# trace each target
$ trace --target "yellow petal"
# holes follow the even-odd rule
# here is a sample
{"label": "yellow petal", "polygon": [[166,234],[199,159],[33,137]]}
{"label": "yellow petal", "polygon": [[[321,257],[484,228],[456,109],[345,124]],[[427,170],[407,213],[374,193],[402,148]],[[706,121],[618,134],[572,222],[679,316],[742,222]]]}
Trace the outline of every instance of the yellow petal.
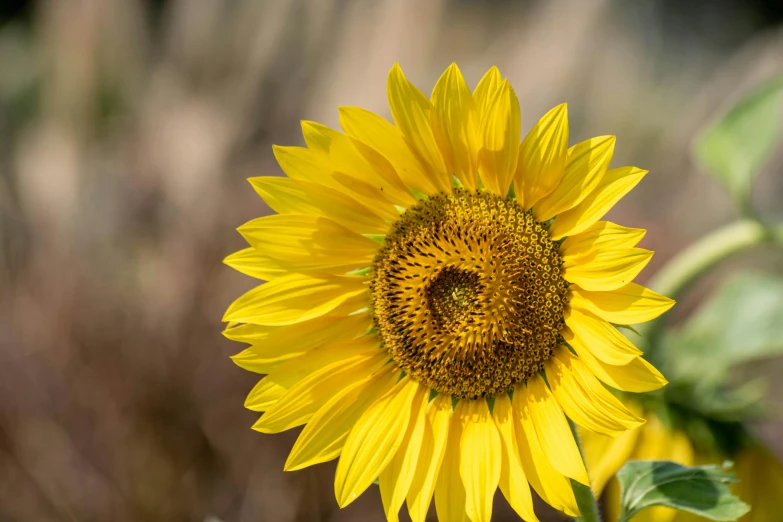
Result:
{"label": "yellow petal", "polygon": [[403,441],[410,419],[410,409],[420,385],[406,376],[391,390],[371,406],[356,423],[349,434],[338,463],[335,478],[335,494],[339,506],[343,508],[352,502],[373,483],[387,465],[391,462]]}
{"label": "yellow petal", "polygon": [[553,393],[566,415],[579,425],[595,432],[615,437],[630,429],[640,426],[644,421],[634,415],[594,377],[581,361],[570,353],[567,348],[562,347],[555,351],[555,357],[550,358],[545,364],[547,380]]}
{"label": "yellow petal", "polygon": [[291,274],[263,284],[249,291],[232,303],[222,320],[252,323],[264,325],[281,325],[294,324],[325,315],[353,297],[367,294],[366,278],[350,276]]}
{"label": "yellow petal", "polygon": [[364,172],[358,177],[341,171],[332,163],[328,152],[331,142],[331,135],[336,132],[315,123],[303,122],[303,133],[316,150],[311,150],[300,147],[291,147],[273,146],[273,151],[281,168],[289,178],[328,187],[347,195],[367,207],[372,208],[374,213],[386,220],[396,220],[399,216],[399,212],[378,187],[364,179]]}
{"label": "yellow petal", "polygon": [[499,88],[503,80],[499,70],[496,66],[492,66],[485,74],[479,82],[473,94],[479,113],[482,114],[486,111],[493,97]]}
{"label": "yellow petal", "polygon": [[435,492],[435,503],[438,520],[442,522],[470,522],[466,510],[466,491],[460,476],[461,440],[464,425],[462,416],[454,413],[451,417],[445,452],[436,483]]}
{"label": "yellow petal", "polygon": [[515,93],[509,83],[504,80],[496,91],[481,115],[481,121],[478,135],[479,139],[479,149],[478,153],[480,174],[487,189],[501,196],[506,196],[515,171],[519,154],[520,132],[521,121],[519,103]]}
{"label": "yellow petal", "polygon": [[567,104],[561,104],[551,110],[540,119],[527,135],[519,148],[519,157],[515,177],[515,184],[518,201],[527,209],[533,207],[539,200],[552,192],[557,186],[562,178],[566,163],[569,133],[567,115]]}
{"label": "yellow petal", "polygon": [[579,429],[580,442],[594,494],[599,497],[607,483],[630,457],[641,430],[635,429],[626,431],[617,437],[606,436],[583,429]]}
{"label": "yellow petal", "polygon": [[608,364],[594,357],[590,350],[586,349],[575,342],[572,347],[590,371],[599,379],[611,387],[624,391],[638,393],[646,392],[658,389],[669,383],[657,369],[641,357],[634,358],[629,363],[622,365],[616,365]]}
{"label": "yellow petal", "polygon": [[499,434],[492,418],[486,400],[482,399],[475,400],[461,400],[456,406],[454,415],[460,417],[463,424],[460,442],[460,464],[459,469],[466,496],[466,512],[472,522],[487,522],[491,520],[494,495],[499,483],[501,468],[501,443]]}
{"label": "yellow petal", "polygon": [[404,207],[408,207],[417,203],[417,199],[405,185],[391,162],[380,153],[360,140],[349,137],[347,137],[354,147],[372,168],[372,171],[377,175],[372,177],[380,187],[383,194],[392,202],[396,205]]}
{"label": "yellow petal", "polygon": [[590,291],[582,289],[577,286],[572,286],[572,296],[570,302],[571,307],[586,310],[611,323],[625,325],[641,323],[651,320],[661,315],[674,305],[674,301],[642,286],[634,283],[630,283],[613,291]]}
{"label": "yellow petal", "polygon": [[622,167],[608,170],[594,190],[577,205],[559,215],[552,224],[549,231],[550,237],[555,240],[584,231],[600,219],[646,175],[648,171],[632,167]]}
{"label": "yellow petal", "polygon": [[426,415],[429,398],[429,388],[419,385],[411,406],[410,419],[406,434],[400,447],[393,459],[379,475],[379,487],[386,517],[388,522],[397,522],[399,518],[399,511],[405,499],[415,475],[417,460],[420,455],[426,420]]}
{"label": "yellow petal", "polygon": [[694,464],[694,449],[685,432],[669,430],[656,415],[648,414],[646,424],[641,428],[640,435],[634,452],[631,458],[635,460],[669,460],[688,467]]}
{"label": "yellow petal", "polygon": [[644,229],[627,228],[607,221],[599,221],[578,234],[570,236],[560,245],[560,253],[565,267],[571,266],[583,260],[588,259],[603,251],[634,247],[644,236],[646,232]]}
{"label": "yellow petal", "polygon": [[434,184],[440,191],[451,192],[451,178],[447,171],[430,124],[430,112],[432,108],[428,99],[414,86],[406,79],[399,65],[395,64],[389,74],[387,81],[387,93],[393,119],[397,127],[402,133],[408,145],[414,153],[426,167],[426,173]]}
{"label": "yellow petal", "polygon": [[256,347],[252,346],[230,357],[237,366],[249,371],[260,374],[268,374],[287,360],[301,355],[303,352],[293,350],[287,350],[279,354],[275,353],[271,358],[262,353],[258,353],[261,347]]}
{"label": "yellow petal", "polygon": [[777,457],[770,451],[756,442],[751,442],[738,456],[734,471],[740,482],[732,488],[740,499],[751,505],[751,511],[739,520],[743,522],[773,522],[780,518],[780,494],[783,490],[783,466]]}
{"label": "yellow petal", "polygon": [[566,329],[561,333],[566,341],[580,351],[588,351],[597,358],[606,363],[616,365],[623,365],[629,363],[643,353],[612,325],[590,313],[576,308],[572,308],[566,314]]}
{"label": "yellow petal", "polygon": [[452,411],[452,401],[450,396],[440,394],[430,403],[427,413],[421,450],[415,474],[407,495],[407,504],[410,516],[413,522],[424,522],[427,514],[443,459],[449,434],[449,427]]}
{"label": "yellow petal", "polygon": [[322,367],[303,378],[283,394],[274,405],[270,406],[252,428],[263,433],[278,433],[306,423],[331,397],[383,367],[390,359],[388,352],[379,348],[375,353],[371,352],[349,357]]}
{"label": "yellow petal", "polygon": [[340,124],[347,135],[361,141],[371,147],[386,158],[391,163],[405,185],[427,195],[434,195],[438,190],[430,179],[424,166],[408,146],[399,130],[392,124],[383,118],[367,110],[356,107],[340,107]]}
{"label": "yellow petal", "polygon": [[249,247],[234,253],[225,258],[223,262],[227,265],[244,274],[261,280],[268,281],[286,274],[289,271],[279,266],[279,262],[261,254],[254,247]]}
{"label": "yellow petal", "polygon": [[328,175],[331,169],[323,157],[306,148],[300,147],[283,146],[273,145],[273,152],[278,163],[282,170],[289,178],[322,185],[336,184]]}
{"label": "yellow petal", "polygon": [[[271,333],[277,330],[281,330],[289,327],[281,327],[247,324],[238,324],[235,322],[231,322],[222,333],[227,338],[233,341],[253,344],[259,341],[267,339]],[[319,319],[324,320],[332,320],[332,316],[328,316]],[[367,321],[371,321],[368,317]]]}
{"label": "yellow petal", "polygon": [[533,510],[533,502],[529,484],[524,471],[517,447],[517,439],[511,401],[508,395],[504,393],[495,398],[492,415],[501,438],[502,444],[502,464],[499,485],[501,491],[509,504],[521,518],[527,522],[539,522]]}
{"label": "yellow petal", "polygon": [[340,273],[369,266],[376,254],[379,246],[377,242],[358,234],[327,218],[311,215],[289,214],[275,214],[255,219],[239,227],[239,232],[257,250],[272,258],[293,271],[303,271],[310,270]]}
{"label": "yellow petal", "polygon": [[251,391],[245,400],[245,407],[254,411],[266,411],[282,397],[301,380],[327,366],[335,364],[359,355],[375,355],[379,350],[379,341],[375,335],[368,335],[352,341],[324,345],[296,358],[290,360],[281,365],[260,381]]}
{"label": "yellow petal", "polygon": [[346,341],[360,337],[368,332],[372,326],[372,318],[365,312],[348,315],[330,314],[294,325],[278,326],[272,326],[256,324],[244,324],[236,326],[230,326],[223,331],[223,335],[228,339],[240,343],[246,343],[256,345],[263,343],[266,350],[284,351],[284,349],[306,351],[329,342]]}
{"label": "yellow petal", "polygon": [[[285,362],[302,355],[308,351],[301,345],[269,348],[264,342],[260,344],[254,345],[231,357],[232,361],[238,366],[249,371],[261,374],[268,374],[272,372]],[[332,341],[339,339],[344,339],[342,335],[333,337]]]}
{"label": "yellow petal", "polygon": [[323,173],[322,177],[332,179],[333,185],[347,191],[361,201],[369,205],[388,219],[394,219],[399,216],[394,207],[395,204],[404,205],[413,198],[404,187],[395,172],[376,168],[357,148],[353,139],[337,131],[316,122],[302,121],[302,128],[304,139],[309,148],[329,166],[329,170]]}
{"label": "yellow petal", "polygon": [[477,188],[478,158],[478,139],[476,134],[479,126],[479,114],[473,96],[456,64],[452,64],[442,75],[435,86],[431,98],[432,105],[431,123],[435,139],[439,146],[448,171],[455,175],[466,189],[473,191]]}
{"label": "yellow petal", "polygon": [[578,285],[585,290],[598,291],[609,291],[618,289],[629,283],[641,272],[651,259],[653,252],[648,250],[637,248],[610,250],[601,252],[585,260],[567,267],[563,271],[563,277],[568,281]]}
{"label": "yellow petal", "polygon": [[366,334],[372,325],[371,319],[365,314],[356,314],[348,316],[325,316],[291,326],[269,326],[248,324],[226,329],[223,333],[228,339],[239,342],[251,343],[252,345],[241,353],[231,357],[235,364],[250,371],[266,374],[284,362],[328,342],[339,342],[351,340]]}
{"label": "yellow petal", "polygon": [[331,460],[338,457],[350,431],[367,409],[395,385],[401,373],[394,365],[388,364],[374,374],[346,387],[328,400],[314,415],[303,429],[291,451],[285,465],[285,471],[292,471]]}
{"label": "yellow petal", "polygon": [[564,475],[588,486],[589,481],[583,461],[567,420],[558,402],[541,377],[535,376],[528,380],[526,391],[526,399],[530,404],[530,412],[539,442],[549,461],[555,469]]}
{"label": "yellow petal", "polygon": [[388,229],[388,223],[369,208],[344,193],[326,186],[310,182],[275,176],[249,178],[250,183],[256,191],[273,210],[281,214],[309,214],[328,218],[357,233],[367,233],[384,234]]}
{"label": "yellow petal", "polygon": [[568,515],[574,517],[578,516],[579,512],[569,479],[555,470],[541,446],[534,425],[531,412],[533,405],[528,399],[528,393],[524,385],[518,385],[514,390],[512,406],[514,412],[515,432],[520,459],[527,478],[531,485],[543,500],[556,509],[564,512]]}
{"label": "yellow petal", "polygon": [[581,202],[597,185],[606,172],[614,151],[615,137],[611,136],[603,136],[584,141],[569,148],[564,173],[559,185],[549,194],[540,200],[533,208],[534,215],[538,221],[547,221],[556,215],[572,208]]}

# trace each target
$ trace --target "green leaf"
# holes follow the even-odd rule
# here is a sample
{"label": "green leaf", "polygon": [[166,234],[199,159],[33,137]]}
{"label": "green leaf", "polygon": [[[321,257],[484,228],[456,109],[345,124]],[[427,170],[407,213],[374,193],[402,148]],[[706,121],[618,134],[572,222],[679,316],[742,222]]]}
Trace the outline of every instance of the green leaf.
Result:
{"label": "green leaf", "polygon": [[738,481],[735,477],[727,471],[732,465],[726,462],[722,467],[714,466],[687,467],[668,461],[628,461],[617,474],[621,489],[621,514],[618,522],[627,522],[642,510],[652,506],[663,506],[688,512],[715,521],[734,521],[748,512],[750,507],[730,492],[729,485]]}
{"label": "green leaf", "polygon": [[702,132],[695,142],[695,156],[703,166],[722,181],[736,198],[744,204],[747,200],[753,180],[758,174],[773,152],[780,139],[783,120],[781,109],[783,97],[783,75],[772,78],[740,100],[721,118]]}
{"label": "green leaf", "polygon": [[670,333],[665,340],[666,359],[673,363],[672,370],[675,375],[702,382],[723,380],[728,370],[737,364],[761,358],[783,355],[783,278],[774,275],[758,273],[740,273],[725,282],[697,312],[680,328]]}
{"label": "green leaf", "polygon": [[[749,380],[737,380],[732,373],[739,365],[764,358],[783,356],[783,281],[783,277],[759,273],[739,273],[724,282],[682,326],[666,333],[661,346],[661,370],[671,383],[662,391],[666,401],[686,412],[688,418],[701,417],[720,422],[745,422],[763,417],[765,413],[766,379],[762,377]],[[736,442],[728,441],[729,448],[735,446]]]}

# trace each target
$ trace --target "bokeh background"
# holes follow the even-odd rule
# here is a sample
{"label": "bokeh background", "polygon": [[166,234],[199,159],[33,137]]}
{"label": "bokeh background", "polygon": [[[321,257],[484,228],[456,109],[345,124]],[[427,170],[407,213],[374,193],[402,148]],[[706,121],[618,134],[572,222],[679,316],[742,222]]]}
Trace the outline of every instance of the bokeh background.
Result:
{"label": "bokeh background", "polygon": [[[657,252],[643,279],[687,245],[733,217],[732,201],[722,188],[692,162],[692,138],[720,110],[765,77],[783,70],[783,4],[774,0],[622,1],[338,0],[3,0],[0,4],[0,521],[383,521],[377,487],[344,510],[337,509],[332,492],[333,463],[285,474],[282,465],[298,431],[265,436],[249,430],[257,415],[242,408],[244,397],[259,377],[235,367],[228,357],[241,349],[223,338],[220,319],[229,302],[256,283],[221,264],[222,258],[244,245],[235,227],[270,211],[245,181],[248,176],[281,175],[271,152],[271,144],[302,145],[298,120],[309,119],[337,127],[339,105],[359,105],[387,116],[385,77],[393,62],[399,61],[409,78],[428,94],[444,67],[456,60],[472,86],[489,66],[498,65],[515,87],[523,112],[523,132],[556,103],[569,102],[572,142],[604,133],[618,135],[615,165],[634,164],[652,173],[610,213],[610,219],[650,230],[642,245]],[[783,363],[771,359],[742,370],[745,376],[772,376],[767,392],[773,419],[754,426],[761,438],[783,456],[783,385]],[[717,283],[741,265],[781,273],[782,255],[765,251],[721,267],[683,298],[672,319],[685,316]],[[783,212],[783,156],[780,149],[759,179],[752,197],[763,212]],[[516,520],[498,494],[496,520]],[[542,520],[561,520],[541,505]]]}

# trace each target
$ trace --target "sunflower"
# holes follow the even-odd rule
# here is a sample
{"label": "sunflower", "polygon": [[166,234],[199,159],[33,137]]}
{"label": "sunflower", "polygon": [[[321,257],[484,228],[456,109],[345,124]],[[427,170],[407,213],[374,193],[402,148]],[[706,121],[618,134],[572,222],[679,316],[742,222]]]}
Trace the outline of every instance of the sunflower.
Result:
{"label": "sunflower", "polygon": [[535,520],[529,484],[546,502],[570,515],[579,514],[569,479],[588,485],[588,475],[568,420],[602,434],[616,436],[643,423],[603,385],[639,393],[663,387],[665,379],[615,327],[651,320],[670,308],[674,302],[632,282],[653,253],[635,247],[645,232],[600,220],[647,172],[631,166],[609,169],[616,138],[596,137],[569,147],[566,105],[554,107],[521,140],[519,103],[513,89],[493,66],[471,92],[456,65],[451,65],[439,79],[429,100],[394,65],[386,86],[394,124],[359,107],[340,107],[342,133],[306,120],[302,125],[306,147],[274,147],[275,156],[287,177],[255,177],[249,182],[276,214],[255,219],[238,229],[251,246],[228,257],[225,263],[265,282],[238,298],[225,313],[227,338],[251,345],[232,359],[243,368],[266,376],[248,394],[246,408],[264,413],[252,428],[267,434],[305,425],[284,465],[289,471],[338,458],[334,487],[339,507],[347,506],[377,480],[387,520],[396,520],[404,502],[414,522],[423,521],[433,497],[439,520],[489,521],[497,487],[523,520]]}
{"label": "sunflower", "polygon": [[[688,466],[720,463],[728,459],[736,461],[732,471],[740,481],[731,488],[736,495],[751,506],[750,512],[740,518],[738,522],[777,522],[781,521],[780,508],[780,495],[783,490],[783,465],[765,446],[750,438],[743,440],[738,451],[731,454],[719,451],[699,449],[684,430],[668,426],[656,415],[633,403],[628,403],[628,407],[647,421],[641,428],[628,431],[615,439],[580,429],[583,448],[593,490],[596,496],[603,493],[609,520],[617,520],[620,513],[620,493],[618,481],[612,477],[627,460],[669,460]],[[634,517],[634,522],[697,522],[704,519],[686,512],[663,507],[653,507],[644,510]]]}

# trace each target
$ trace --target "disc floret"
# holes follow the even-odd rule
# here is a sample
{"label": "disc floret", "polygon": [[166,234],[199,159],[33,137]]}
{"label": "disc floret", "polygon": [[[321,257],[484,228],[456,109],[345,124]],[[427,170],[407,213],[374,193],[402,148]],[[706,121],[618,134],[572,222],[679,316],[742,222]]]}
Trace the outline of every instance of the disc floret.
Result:
{"label": "disc floret", "polygon": [[557,246],[549,238],[545,227],[515,201],[483,191],[471,192],[459,188],[451,194],[438,194],[408,209],[392,227],[374,260],[371,284],[374,322],[383,344],[401,368],[417,380],[440,392],[459,398],[492,397],[537,374],[560,342],[568,287],[561,274],[561,261]]}

